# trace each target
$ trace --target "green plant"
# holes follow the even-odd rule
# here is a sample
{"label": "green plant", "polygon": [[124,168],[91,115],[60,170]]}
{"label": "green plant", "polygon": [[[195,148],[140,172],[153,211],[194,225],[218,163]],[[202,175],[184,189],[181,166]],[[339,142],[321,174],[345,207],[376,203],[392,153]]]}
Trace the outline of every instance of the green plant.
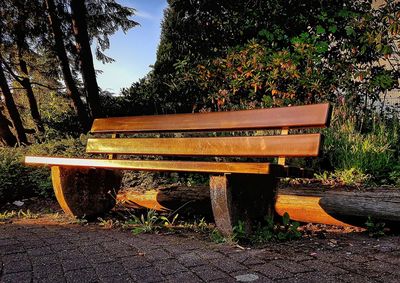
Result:
{"label": "green plant", "polygon": [[99,222],[99,226],[100,226],[106,229],[112,229],[117,227],[120,226],[120,222],[118,220],[110,219],[104,219],[100,217],[97,218],[97,219]]}
{"label": "green plant", "polygon": [[282,218],[282,223],[283,225],[278,226],[278,228],[277,239],[281,241],[296,239],[301,237],[301,233],[298,229],[300,225],[300,223],[299,222],[291,221],[290,218],[289,213],[285,212]]}
{"label": "green plant", "polygon": [[392,120],[373,119],[369,122],[364,121],[364,131],[359,131],[361,126],[355,117],[345,108],[337,108],[334,114],[331,127],[325,130],[324,135],[325,139],[323,156],[335,170],[330,176],[324,175],[318,176],[323,180],[325,177],[334,178],[343,183],[350,184],[356,184],[373,182],[377,183],[388,182],[396,183],[396,168],[400,167],[398,158],[399,154],[399,128],[397,118],[391,118]]}
{"label": "green plant", "polygon": [[399,187],[400,187],[400,165],[395,165],[397,166],[394,166],[393,170],[390,174],[389,172],[389,178],[393,183],[394,184]]}
{"label": "green plant", "polygon": [[338,180],[341,183],[348,185],[359,185],[367,183],[371,179],[371,175],[363,173],[362,171],[353,167],[349,169],[343,169],[341,170],[337,169],[332,176]]}
{"label": "green plant", "polygon": [[226,243],[228,241],[227,238],[225,238],[223,234],[217,229],[213,229],[210,234],[210,237],[211,241],[215,242],[216,243]]}
{"label": "green plant", "polygon": [[384,236],[385,234],[384,230],[385,226],[385,223],[381,222],[377,222],[369,216],[366,222],[365,223],[367,230],[368,233],[370,237],[377,237]]}
{"label": "green plant", "polygon": [[255,229],[254,233],[251,238],[251,242],[256,244],[260,244],[274,240],[275,236],[276,225],[274,221],[273,217],[265,217],[264,222],[262,223],[258,223]]}
{"label": "green plant", "polygon": [[84,218],[86,217],[84,216],[82,217],[69,217],[68,222],[66,223],[71,224],[75,224],[83,226],[86,226],[88,224],[88,220]]}
{"label": "green plant", "polygon": [[175,223],[179,215],[177,214],[176,214],[172,217],[171,221],[168,216],[160,216],[160,220],[163,221],[164,228],[165,227],[172,227]]}
{"label": "green plant", "polygon": [[39,213],[35,213],[31,212],[29,209],[25,211],[21,210],[20,209],[17,213],[17,217],[19,218],[30,219],[36,219],[40,217],[40,214]]}
{"label": "green plant", "polygon": [[246,229],[245,224],[244,222],[239,220],[237,224],[233,227],[232,240],[237,242],[244,241],[247,237]]}
{"label": "green plant", "polygon": [[137,234],[155,232],[159,227],[158,223],[161,219],[159,218],[158,213],[154,210],[148,210],[145,216],[143,213],[140,217],[139,217],[135,215],[132,215],[132,219],[129,220],[124,223],[132,228],[133,226],[132,233]]}
{"label": "green plant", "polygon": [[87,137],[83,135],[78,138],[68,138],[48,141],[41,144],[37,144],[25,147],[13,148],[4,148],[0,147],[0,205],[7,202],[11,202],[14,200],[34,196],[50,197],[54,195],[50,175],[50,171],[48,168],[34,167],[29,167],[24,164],[24,155],[59,155],[71,157],[76,156],[85,156],[85,145]]}
{"label": "green plant", "polygon": [[288,213],[284,213],[281,224],[275,223],[273,217],[267,217],[264,219],[264,223],[261,224],[259,223],[256,228],[255,231],[251,237],[251,242],[256,244],[260,244],[265,243],[271,241],[285,241],[297,239],[301,237],[301,233],[298,229],[300,225],[298,222],[291,221]]}
{"label": "green plant", "polygon": [[15,211],[9,211],[11,212],[5,211],[1,213],[0,214],[0,221],[5,221],[10,219],[16,216],[17,215]]}

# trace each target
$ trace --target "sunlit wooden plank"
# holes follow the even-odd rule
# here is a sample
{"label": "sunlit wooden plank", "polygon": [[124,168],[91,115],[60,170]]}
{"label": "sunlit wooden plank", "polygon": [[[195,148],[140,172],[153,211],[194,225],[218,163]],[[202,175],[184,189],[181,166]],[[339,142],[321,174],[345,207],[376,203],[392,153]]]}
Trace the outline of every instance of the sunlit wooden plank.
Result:
{"label": "sunlit wooden plank", "polygon": [[59,166],[82,167],[87,167],[130,170],[157,171],[186,172],[222,173],[238,173],[261,174],[273,174],[277,176],[283,176],[283,167],[277,164],[263,163],[228,162],[180,161],[154,160],[120,160],[98,159],[70,158],[33,156],[32,156],[25,156],[25,164],[36,165]]}
{"label": "sunlit wooden plank", "polygon": [[330,114],[330,107],[328,103],[310,105],[250,110],[220,112],[177,114],[124,117],[103,118],[96,119],[93,124],[91,131],[93,133],[156,132],[202,131],[245,130],[291,128],[324,127],[329,124]]}
{"label": "sunlit wooden plank", "polygon": [[303,135],[273,136],[230,137],[172,138],[131,138],[109,139],[89,139],[87,145],[87,153],[106,153],[121,154],[144,155],[161,155],[184,156],[228,156],[251,157],[273,157],[277,156],[294,157],[318,156],[320,147],[321,138],[321,134],[307,134]]}

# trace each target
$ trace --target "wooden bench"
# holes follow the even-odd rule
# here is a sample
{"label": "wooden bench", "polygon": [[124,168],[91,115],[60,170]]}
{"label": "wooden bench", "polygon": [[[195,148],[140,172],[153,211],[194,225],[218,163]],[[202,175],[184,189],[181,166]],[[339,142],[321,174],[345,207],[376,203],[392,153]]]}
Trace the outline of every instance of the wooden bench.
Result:
{"label": "wooden bench", "polygon": [[[25,157],[25,164],[51,166],[54,190],[58,201],[65,212],[77,216],[94,216],[111,209],[115,204],[115,195],[121,184],[121,170],[192,172],[210,173],[210,192],[213,211],[217,227],[225,234],[230,234],[238,219],[250,226],[252,220],[263,217],[273,212],[276,185],[279,177],[306,177],[311,173],[304,169],[285,165],[285,157],[314,157],[320,154],[322,137],[320,133],[298,134],[289,135],[289,129],[314,128],[327,127],[330,119],[330,104],[316,104],[312,105],[264,109],[223,112],[145,116],[97,119],[93,122],[91,133],[97,136],[88,139],[86,151],[92,154],[108,155],[108,159],[103,157],[98,159],[30,156]],[[215,161],[215,157],[254,158],[262,159],[276,157],[277,163],[271,163],[264,161],[254,162],[240,161]],[[152,133],[159,134],[190,132],[190,137],[128,137],[137,134]],[[260,135],[260,130],[279,130],[279,135]],[[126,155],[146,156],[146,159],[120,159]],[[239,133],[248,131],[256,131],[255,135],[244,135]],[[204,132],[209,133],[214,136],[204,136]],[[222,134],[229,131],[232,135]],[[205,162],[204,158],[213,159]]]}

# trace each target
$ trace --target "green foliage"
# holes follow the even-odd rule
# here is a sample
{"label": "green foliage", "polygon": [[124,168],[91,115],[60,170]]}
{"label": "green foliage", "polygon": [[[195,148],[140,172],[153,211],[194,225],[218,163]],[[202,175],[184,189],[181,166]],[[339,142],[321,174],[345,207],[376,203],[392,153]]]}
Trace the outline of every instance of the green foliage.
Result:
{"label": "green foliage", "polygon": [[372,121],[368,131],[363,133],[356,129],[357,124],[355,119],[338,109],[335,114],[331,127],[325,130],[324,135],[324,149],[323,156],[331,162],[330,166],[336,169],[332,176],[347,184],[364,183],[367,181],[381,182],[394,181],[396,174],[400,165],[398,145],[400,140],[398,123],[394,117],[388,122],[376,119]]}
{"label": "green foliage", "polygon": [[140,217],[133,214],[131,215],[131,219],[127,220],[124,225],[126,227],[132,228],[131,230],[133,234],[150,233],[154,233],[164,228],[168,228],[174,225],[178,217],[178,213],[174,215],[171,220],[167,217],[159,214],[154,210],[149,209],[146,214],[141,214]]}
{"label": "green foliage", "polygon": [[300,225],[299,222],[291,221],[289,215],[286,211],[282,218],[282,224],[275,224],[271,217],[265,219],[265,223],[262,225],[258,225],[251,239],[252,243],[263,243],[271,241],[284,241],[293,240],[297,239],[301,237],[301,233],[298,229]]}
{"label": "green foliage", "polygon": [[325,184],[332,184],[339,183],[344,185],[355,186],[359,186],[368,183],[371,179],[371,175],[363,173],[358,169],[353,167],[349,169],[337,169],[333,172],[324,171],[321,173],[315,175],[316,179],[321,180]]}
{"label": "green foliage", "polygon": [[259,223],[252,228],[252,232],[250,235],[246,230],[245,223],[242,221],[238,221],[237,225],[233,226],[233,232],[231,237],[225,237],[216,229],[213,230],[210,235],[211,240],[217,243],[242,243],[261,244],[266,243],[272,241],[286,241],[293,240],[297,239],[301,237],[301,233],[298,229],[300,225],[298,222],[291,221],[288,213],[284,213],[281,223],[275,223],[273,217],[266,217],[262,223]]}
{"label": "green foliage", "polygon": [[0,148],[0,205],[18,199],[35,195],[48,197],[53,195],[52,186],[50,176],[50,171],[48,168],[34,167],[27,166],[23,163],[25,155],[41,155],[64,156],[70,157],[79,156],[81,157],[85,155],[85,150],[86,136],[82,136],[77,139],[70,138],[58,140],[54,140],[41,144],[36,144],[28,147],[10,148]]}
{"label": "green foliage", "polygon": [[393,184],[400,188],[400,165],[396,165],[395,167],[394,165],[393,171],[389,173],[389,178],[392,183],[393,181]]}
{"label": "green foliage", "polygon": [[367,230],[368,233],[370,237],[380,237],[385,235],[384,229],[385,227],[385,223],[379,222],[374,221],[371,217],[368,217],[367,221],[365,223]]}
{"label": "green foliage", "polygon": [[[313,2],[294,2],[287,6],[279,1],[264,1],[253,5],[245,1],[210,1],[203,0],[190,4],[181,0],[171,0],[164,16],[161,40],[154,69],[145,80],[125,92],[134,94],[134,101],[140,100],[138,93],[147,90],[145,96],[154,104],[149,111],[168,112],[212,111],[228,109],[263,107],[299,103],[303,104],[327,99],[335,103],[343,102],[361,115],[367,115],[361,105],[367,100],[372,103],[379,100],[379,93],[398,87],[398,65],[395,55],[398,51],[397,42],[399,38],[399,20],[397,12],[400,4],[389,0],[381,6],[372,8],[370,1]],[[375,64],[379,60],[387,62],[383,65]]]}

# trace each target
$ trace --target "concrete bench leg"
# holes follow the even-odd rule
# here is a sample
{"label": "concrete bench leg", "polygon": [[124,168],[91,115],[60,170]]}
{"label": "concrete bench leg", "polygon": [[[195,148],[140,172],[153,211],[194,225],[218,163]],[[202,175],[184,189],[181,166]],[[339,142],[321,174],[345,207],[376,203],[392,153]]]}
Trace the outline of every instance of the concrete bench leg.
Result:
{"label": "concrete bench leg", "polygon": [[52,181],[56,197],[62,209],[67,214],[78,217],[93,217],[108,211],[114,207],[116,202],[116,196],[121,184],[122,176],[120,172],[106,169],[87,168],[79,168],[52,166]]}
{"label": "concrete bench leg", "polygon": [[217,228],[225,235],[232,235],[234,226],[240,221],[244,222],[247,234],[251,232],[252,223],[256,220],[261,219],[268,215],[273,215],[274,211],[274,206],[276,194],[276,186],[278,182],[277,178],[271,175],[241,174],[227,174],[220,176],[210,176],[210,193],[213,213]]}

